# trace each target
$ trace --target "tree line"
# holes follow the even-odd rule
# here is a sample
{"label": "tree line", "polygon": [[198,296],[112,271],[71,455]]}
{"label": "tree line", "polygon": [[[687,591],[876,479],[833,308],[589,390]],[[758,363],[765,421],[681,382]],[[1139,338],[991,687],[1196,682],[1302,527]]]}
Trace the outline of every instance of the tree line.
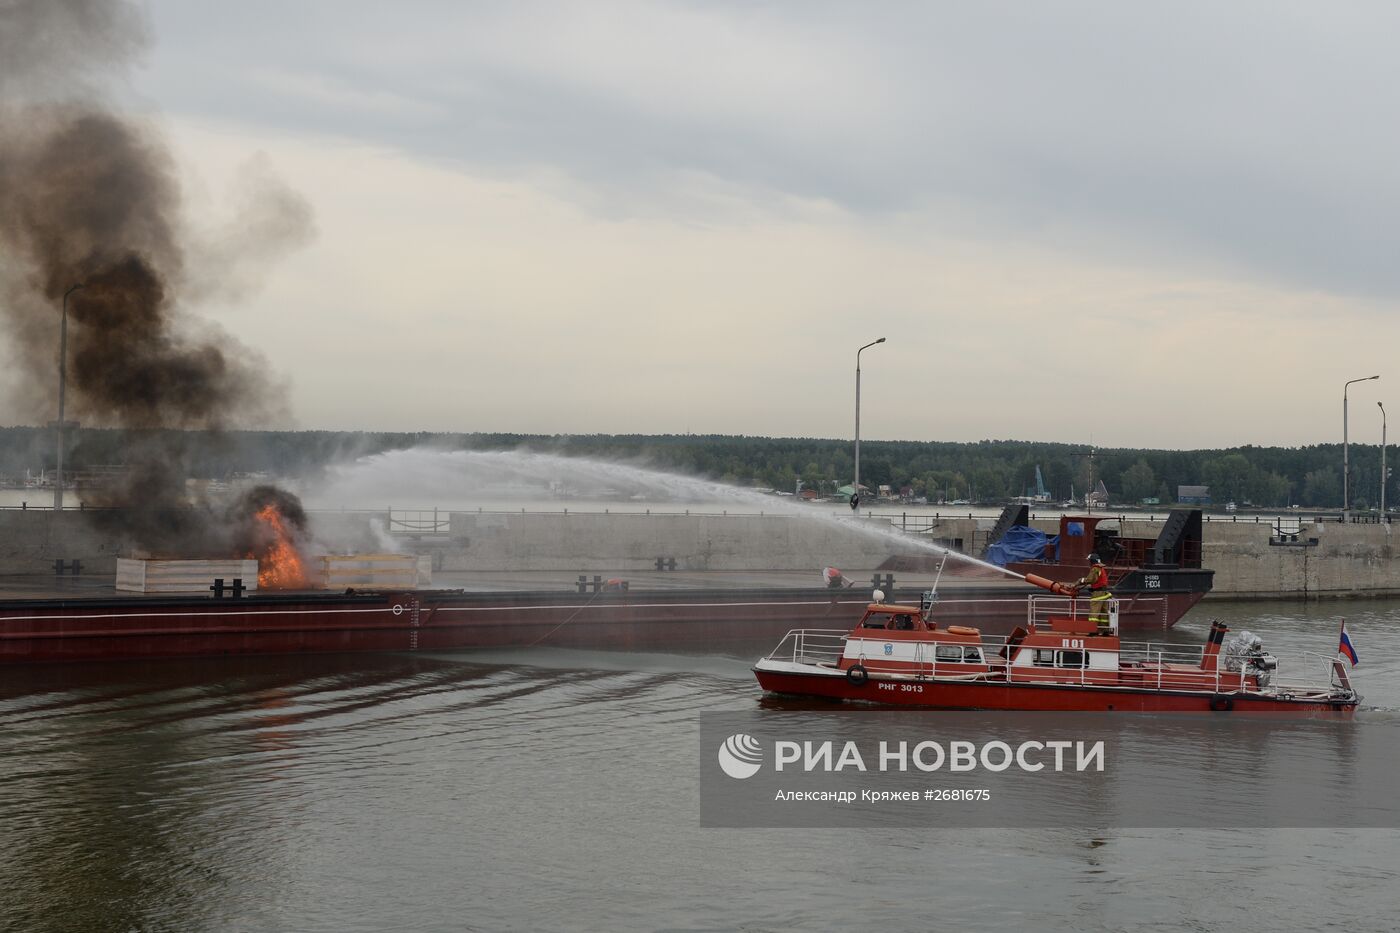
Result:
{"label": "tree line", "polygon": [[[68,432],[65,465],[75,471],[127,464],[154,448],[170,451],[189,477],[225,480],[234,474],[265,473],[275,476],[306,476],[337,462],[391,450],[423,446],[452,450],[492,450],[522,448],[566,455],[625,461],[735,484],[793,492],[806,488],[828,496],[853,480],[853,448],[850,440],[709,435],[557,435],[293,431],[181,432],[81,428]],[[1052,500],[1081,497],[1101,480],[1115,503],[1128,504],[1154,497],[1164,504],[1175,502],[1179,485],[1206,485],[1216,503],[1333,508],[1342,506],[1342,445],[1326,444],[1293,448],[1249,446],[1208,450],[1095,449],[1081,445],[987,439],[979,442],[862,441],[861,482],[870,488],[886,485],[935,502],[959,500],[992,503],[1035,492],[1037,465]],[[35,427],[0,427],[0,476],[12,483],[54,467],[54,431]],[[1379,446],[1351,444],[1351,500],[1354,508],[1374,507],[1380,495]]]}

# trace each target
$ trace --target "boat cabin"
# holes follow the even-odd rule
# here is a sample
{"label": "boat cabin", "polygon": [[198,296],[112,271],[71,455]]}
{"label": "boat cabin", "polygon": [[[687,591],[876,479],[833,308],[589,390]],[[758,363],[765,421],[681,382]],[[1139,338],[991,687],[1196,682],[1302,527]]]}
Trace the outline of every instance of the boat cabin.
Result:
{"label": "boat cabin", "polygon": [[1120,666],[1116,610],[1109,610],[1110,630],[1104,635],[1089,614],[1089,600],[1060,599],[1051,601],[1060,611],[1053,611],[1042,601],[1032,600],[1028,627],[1018,628],[1000,644],[985,642],[979,628],[959,625],[940,626],[916,606],[878,603],[868,604],[856,628],[847,634],[838,667],[844,670],[858,665],[866,671],[931,676],[989,673],[1013,668],[1018,679],[1051,681],[1068,678],[1079,684],[1101,672],[1116,672]]}
{"label": "boat cabin", "polygon": [[874,629],[896,631],[930,631],[934,629],[923,619],[919,609],[903,606],[888,606],[881,604],[871,604],[857,628],[867,630]]}
{"label": "boat cabin", "polygon": [[858,664],[871,671],[930,674],[934,672],[986,673],[991,670],[993,662],[982,642],[980,629],[956,625],[940,627],[915,606],[874,603],[868,605],[857,627],[847,635],[839,666],[844,669]]}
{"label": "boat cabin", "polygon": [[1229,680],[1240,689],[1258,689],[1263,683],[1254,667],[1225,672],[1218,666],[1225,627],[1216,622],[1200,654],[1123,645],[1118,636],[1116,599],[1106,611],[1106,628],[1101,628],[1093,614],[1098,611],[1087,599],[1041,597],[1028,599],[1028,622],[1003,639],[984,638],[978,628],[958,625],[941,626],[916,606],[876,603],[868,604],[857,627],[846,634],[835,667],[859,676],[890,675],[917,678],[990,678],[1018,683],[1071,684],[1086,686],[1146,686],[1184,688]]}

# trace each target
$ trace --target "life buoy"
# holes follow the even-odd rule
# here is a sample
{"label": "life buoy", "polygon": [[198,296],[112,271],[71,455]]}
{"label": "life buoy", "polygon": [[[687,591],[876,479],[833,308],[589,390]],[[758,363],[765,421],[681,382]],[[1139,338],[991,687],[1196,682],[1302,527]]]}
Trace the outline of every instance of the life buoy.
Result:
{"label": "life buoy", "polygon": [[1233,709],[1233,700],[1226,696],[1217,695],[1212,697],[1209,704],[1211,711],[1229,711]]}
{"label": "life buoy", "polygon": [[847,668],[845,676],[849,683],[854,686],[862,686],[869,680],[869,674],[866,668],[859,664]]}
{"label": "life buoy", "polygon": [[978,629],[957,625],[945,626],[945,631],[951,634],[968,635],[975,635],[980,634]]}

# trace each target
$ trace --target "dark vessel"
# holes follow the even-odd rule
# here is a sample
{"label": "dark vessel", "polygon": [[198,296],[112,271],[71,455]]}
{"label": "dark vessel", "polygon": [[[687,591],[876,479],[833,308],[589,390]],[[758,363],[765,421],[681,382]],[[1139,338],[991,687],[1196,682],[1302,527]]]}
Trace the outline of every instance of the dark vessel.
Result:
{"label": "dark vessel", "polygon": [[[1003,511],[981,556],[1022,576],[1031,574],[1063,584],[1082,578],[1089,568],[1089,554],[1097,554],[1107,566],[1111,592],[1119,600],[1123,628],[1139,630],[1166,629],[1175,624],[1212,589],[1214,571],[1202,567],[1202,512],[1198,509],[1172,509],[1156,538],[1123,535],[1120,530],[1099,527],[1107,521],[1122,522],[1117,516],[1061,515],[1057,536],[1029,533],[1029,511],[1026,505],[1012,505]],[[1023,624],[1025,587],[1010,582],[1000,588],[1000,597],[944,589],[945,597],[935,606],[934,618],[974,617],[978,624],[995,629],[1004,628],[1008,618]]]}

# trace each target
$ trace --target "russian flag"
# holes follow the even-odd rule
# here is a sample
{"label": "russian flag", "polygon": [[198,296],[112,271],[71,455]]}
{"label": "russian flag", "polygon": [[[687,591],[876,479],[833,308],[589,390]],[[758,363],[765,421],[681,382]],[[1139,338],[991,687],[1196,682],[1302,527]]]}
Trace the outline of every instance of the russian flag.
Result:
{"label": "russian flag", "polygon": [[1340,635],[1338,653],[1349,659],[1353,668],[1359,664],[1359,659],[1346,630],[1345,626],[1345,622],[1343,622]]}

